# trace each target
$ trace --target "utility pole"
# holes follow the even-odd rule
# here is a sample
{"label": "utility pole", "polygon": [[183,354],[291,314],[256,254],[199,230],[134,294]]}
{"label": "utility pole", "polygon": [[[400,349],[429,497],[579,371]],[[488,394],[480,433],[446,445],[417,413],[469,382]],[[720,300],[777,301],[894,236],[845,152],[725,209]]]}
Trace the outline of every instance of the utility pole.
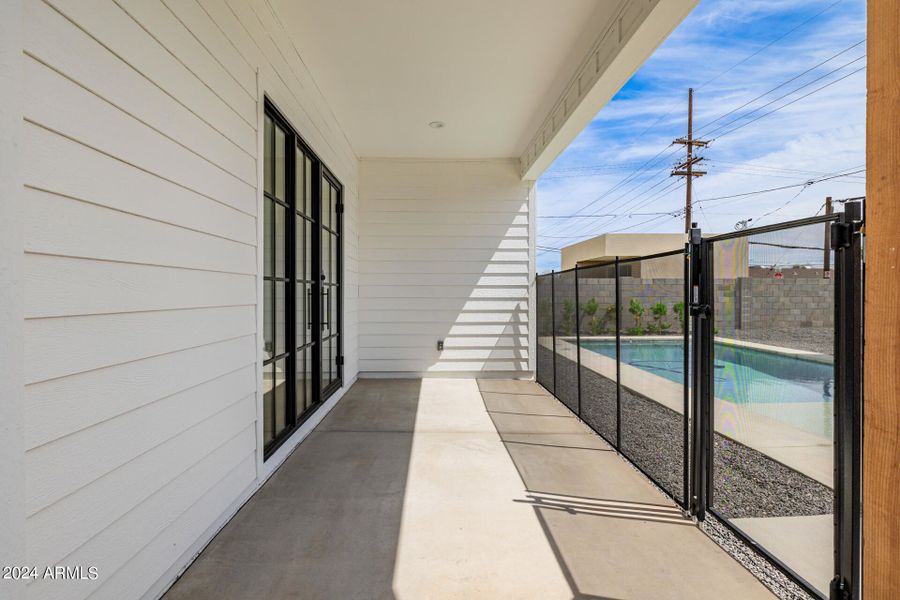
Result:
{"label": "utility pole", "polygon": [[[828,279],[831,277],[830,268],[831,239],[831,222],[825,222],[825,228],[824,251],[823,278]],[[829,215],[833,214],[833,204],[832,197],[828,196],[825,200],[825,214]]]}
{"label": "utility pole", "polygon": [[686,146],[686,161],[675,166],[671,174],[673,176],[686,177],[685,225],[685,233],[689,233],[691,227],[692,211],[692,182],[695,177],[699,177],[706,174],[706,171],[695,170],[694,166],[704,159],[699,156],[694,156],[694,147],[704,147],[708,146],[708,141],[698,140],[693,139],[692,122],[693,88],[688,89],[688,118],[687,137],[674,140],[673,144],[680,144]]}

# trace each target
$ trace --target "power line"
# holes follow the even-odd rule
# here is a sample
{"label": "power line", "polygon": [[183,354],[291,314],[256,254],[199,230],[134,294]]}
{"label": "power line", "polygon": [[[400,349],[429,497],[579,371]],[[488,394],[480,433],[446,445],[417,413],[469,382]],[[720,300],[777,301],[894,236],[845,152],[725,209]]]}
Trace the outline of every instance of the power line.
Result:
{"label": "power line", "polygon": [[784,39],[801,28],[813,21],[820,16],[834,7],[843,2],[843,0],[837,0],[831,4],[785,33],[765,45],[740,61],[701,84],[697,89],[701,88],[716,80],[725,74],[756,56],[776,43]]}
{"label": "power line", "polygon": [[[645,170],[674,144],[669,144],[650,159],[643,163],[641,167],[624,178],[615,184],[593,200],[579,209],[575,214],[579,214],[583,211],[593,206],[604,198],[608,196],[624,185],[633,180]],[[603,209],[610,204],[609,203],[600,208]],[[555,226],[550,229],[554,229],[559,226]]]}
{"label": "power line", "polygon": [[[603,232],[606,233],[617,233],[628,230],[648,224],[652,222],[660,220],[662,216],[658,216],[636,224],[630,226],[617,229],[611,231]],[[675,215],[669,214],[664,215],[665,216],[673,217]]]}
{"label": "power line", "polygon": [[[593,223],[582,223],[583,226],[558,237],[561,239],[569,239],[577,237],[582,237],[589,238],[597,234],[593,232],[599,227],[599,224]],[[634,211],[648,204],[657,198],[671,190],[674,185],[670,184],[634,207]],[[616,217],[604,224],[606,227],[617,219],[628,218],[641,214],[636,212],[628,212]],[[657,215],[672,215],[671,211],[667,212],[662,212]],[[627,203],[621,208],[626,208],[629,203]],[[676,184],[679,182],[672,182]]]}
{"label": "power line", "polygon": [[567,235],[561,236],[549,235],[539,234],[538,237],[545,239],[558,239],[569,240],[577,238],[586,238],[593,237],[595,234],[587,234],[576,236]]}
{"label": "power line", "polygon": [[[680,181],[672,181],[668,186],[644,200],[632,208],[634,211],[650,204],[669,193],[684,187],[684,183]],[[680,211],[668,211],[666,212],[661,212],[659,216],[670,216],[675,217],[680,215]],[[597,234],[592,232],[591,233],[579,234],[579,237],[591,237]],[[613,219],[604,225],[609,226],[617,220]],[[631,215],[637,213],[629,213],[622,216],[630,218]],[[615,232],[615,230],[609,232]]]}
{"label": "power line", "polygon": [[[710,133],[714,133],[753,114],[774,103],[858,61],[864,59],[864,55],[837,68],[759,107],[748,113],[717,127]],[[865,68],[863,67],[797,98],[732,129],[720,134],[712,141],[730,134],[745,126],[757,121],[792,104],[828,87],[856,73]],[[663,153],[674,144],[670,144],[647,162],[637,171],[628,176],[590,203],[582,207],[578,212],[591,206],[608,195],[617,188],[634,179]],[[702,129],[720,120],[726,116],[781,87],[849,50],[863,42],[860,42],[836,54],[831,58],[783,83],[762,95],[734,110],[708,123]],[[620,196],[605,204],[603,209],[624,196]]]}
{"label": "power line", "polygon": [[786,207],[799,197],[809,187],[814,184],[811,182],[807,182],[798,192],[784,203],[778,207],[763,214],[755,219],[755,225],[757,225],[762,219],[771,215],[778,212]]}
{"label": "power line", "polygon": [[706,203],[730,199],[745,197],[800,187],[804,187],[825,181],[838,178],[850,174],[865,172],[865,168],[847,173],[841,173],[834,175],[819,178],[800,183],[775,187],[735,194],[697,200],[696,203]]}
{"label": "power line", "polygon": [[[821,177],[792,185],[780,186],[736,194],[711,198],[701,199],[694,202],[695,206],[707,202],[746,197],[800,187],[800,191],[780,207],[766,213],[760,217],[747,220],[757,222],[764,217],[779,211],[787,206],[809,187],[818,183],[838,178],[848,174],[854,174],[866,171],[853,166],[848,173],[842,172]],[[684,214],[684,209],[670,212],[661,212],[650,218],[634,224],[605,232],[603,233],[617,233],[630,230],[657,222],[666,217],[679,218]],[[571,240],[577,237],[593,237],[594,233],[581,236],[540,236],[546,238]],[[834,201],[836,202],[845,202],[859,199],[858,197]],[[554,251],[559,249],[543,246],[539,247],[549,251]],[[702,212],[703,207],[699,206]]]}
{"label": "power line", "polygon": [[749,241],[748,244],[755,245],[773,247],[788,249],[795,249],[812,250],[821,251],[825,249],[823,247],[803,246],[800,245],[782,244],[766,242],[753,241]]}
{"label": "power line", "polygon": [[616,217],[647,216],[656,215],[671,214],[671,212],[649,212],[641,213],[634,212],[630,213],[610,213],[588,214],[558,215],[538,215],[537,218],[554,219],[592,218],[611,217]]}
{"label": "power line", "polygon": [[[577,210],[574,216],[579,214],[591,207],[610,195],[615,191],[622,188],[637,179],[640,174],[658,165],[663,160],[675,154],[675,152],[661,159],[659,158],[673,145],[670,144],[641,165],[638,169],[624,178],[608,189],[602,194]],[[736,63],[713,77],[702,83],[697,89],[701,88],[718,79],[722,76],[746,62],[811,22],[843,1],[844,0],[837,0],[831,4],[804,21]],[[644,135],[661,122],[667,116],[672,112],[677,105],[677,102],[665,113],[659,117],[642,132],[639,134],[638,139],[642,139]],[[560,219],[559,222],[551,226],[547,231],[567,231],[566,226],[572,224],[566,219]],[[811,94],[806,95],[780,107],[745,124],[746,125],[785,107]],[[611,200],[599,209],[604,210],[614,202],[628,195],[627,193]],[[720,135],[722,137],[736,130],[743,126],[739,126]],[[730,113],[727,113],[715,121],[708,123],[707,126],[719,121]],[[787,81],[784,85],[809,72],[808,70],[791,80]],[[647,182],[643,182],[631,191],[634,192]],[[653,220],[666,216],[666,214],[655,216]],[[664,188],[661,192],[666,193],[669,188]],[[555,236],[561,239],[566,236]],[[622,217],[612,217],[613,221],[617,218]],[[814,93],[820,90],[816,90],[810,93]],[[646,201],[640,205],[646,205]],[[576,227],[575,232],[580,228]],[[834,56],[839,56],[842,52]],[[819,89],[824,89],[827,85]],[[548,235],[544,237],[554,237]],[[634,198],[632,202],[638,198]],[[838,80],[831,83],[836,83]],[[652,186],[651,189],[657,186]],[[856,46],[852,46],[851,49]],[[738,110],[743,107],[739,107]]]}
{"label": "power line", "polygon": [[866,58],[865,54],[827,72],[812,80],[748,112],[736,118],[713,129],[708,135],[711,135],[718,131],[727,127],[732,124],[744,119],[753,114],[807,87],[830,76],[855,63]]}
{"label": "power line", "polygon": [[[742,169],[738,167],[727,168],[727,173],[729,176],[742,177],[764,177],[768,179],[785,179],[795,181],[799,175],[808,175],[819,176],[824,173],[802,173],[790,175],[786,174],[778,174],[761,171],[755,171]],[[865,182],[864,177],[857,175],[845,177],[839,181],[850,184],[860,184]],[[710,168],[716,167],[717,163],[711,163]]]}
{"label": "power line", "polygon": [[783,109],[789,106],[837,83],[849,77],[866,69],[864,66],[822,86],[779,107],[761,115],[751,120],[732,129],[718,135],[710,141],[711,143],[742,128]]}
{"label": "power line", "polygon": [[604,163],[598,164],[577,166],[555,169],[546,171],[541,177],[542,179],[547,178],[558,178],[582,176],[585,173],[597,171],[611,171],[633,169],[641,165],[640,161],[630,163]]}
{"label": "power line", "polygon": [[740,106],[722,115],[700,127],[697,131],[698,134],[713,124],[734,113],[775,91],[811,72],[834,59],[866,42],[866,38],[846,48],[826,59],[776,86],[765,92],[746,102]]}
{"label": "power line", "polygon": [[[763,46],[696,87],[697,91],[750,60],[775,44],[779,42],[813,21],[823,14],[844,1],[844,0],[836,0],[836,1],[778,37]],[[675,101],[670,106],[667,111],[660,116],[643,131],[638,135],[638,139],[642,138],[647,132],[658,125],[661,121],[672,113],[680,103]]]}
{"label": "power line", "polygon": [[719,159],[715,159],[714,162],[716,164],[720,163],[728,165],[734,165],[749,168],[753,168],[766,169],[778,171],[797,173],[809,175],[829,175],[830,173],[819,171],[813,171],[789,168],[782,166],[778,166],[766,165],[755,162],[736,162]]}
{"label": "power line", "polygon": [[[651,186],[641,188],[653,180],[652,177],[636,187],[613,198],[600,207],[600,211],[606,209],[614,204],[619,203],[618,209],[623,210],[630,207],[632,212],[648,204],[648,200],[644,200],[649,192],[670,181],[667,173],[661,170],[657,177],[661,174],[664,176]],[[567,231],[571,234],[575,234],[585,230],[584,224],[574,223],[566,223],[568,224],[556,233]],[[672,187],[671,183],[652,195],[650,198],[654,199],[667,192]],[[593,224],[594,228],[602,224]],[[608,225],[611,221],[601,225]],[[668,156],[674,156],[674,152]]]}

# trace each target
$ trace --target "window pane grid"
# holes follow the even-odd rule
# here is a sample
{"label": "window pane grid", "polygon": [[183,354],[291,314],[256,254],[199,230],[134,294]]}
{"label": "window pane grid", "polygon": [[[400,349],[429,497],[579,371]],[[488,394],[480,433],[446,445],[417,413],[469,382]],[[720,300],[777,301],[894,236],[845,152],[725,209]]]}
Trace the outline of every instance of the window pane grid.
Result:
{"label": "window pane grid", "polygon": [[269,456],[340,383],[340,343],[339,328],[341,300],[339,296],[340,234],[340,187],[287,123],[266,101],[264,139],[264,321],[264,425],[265,457]]}

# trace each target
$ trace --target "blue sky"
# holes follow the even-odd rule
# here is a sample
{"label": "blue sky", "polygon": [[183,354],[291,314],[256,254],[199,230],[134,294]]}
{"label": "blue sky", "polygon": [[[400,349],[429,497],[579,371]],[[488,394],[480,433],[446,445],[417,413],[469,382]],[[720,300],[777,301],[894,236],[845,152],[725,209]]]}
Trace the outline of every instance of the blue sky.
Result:
{"label": "blue sky", "polygon": [[[559,268],[559,253],[540,248],[557,248],[606,232],[682,232],[685,218],[668,214],[684,208],[683,184],[667,174],[684,149],[669,142],[686,134],[687,88],[694,87],[694,125],[701,138],[715,140],[702,152],[708,174],[694,181],[694,218],[705,232],[733,231],[736,221],[752,218],[751,225],[771,223],[813,215],[820,210],[826,196],[845,198],[864,194],[864,171],[805,186],[734,198],[720,197],[797,184],[826,176],[865,169],[865,131],[865,0],[702,0],[698,6],[538,180],[538,272]],[[782,84],[786,84],[742,108],[744,104]],[[756,117],[783,106],[775,112],[751,123]],[[588,217],[563,218],[575,214]]]}

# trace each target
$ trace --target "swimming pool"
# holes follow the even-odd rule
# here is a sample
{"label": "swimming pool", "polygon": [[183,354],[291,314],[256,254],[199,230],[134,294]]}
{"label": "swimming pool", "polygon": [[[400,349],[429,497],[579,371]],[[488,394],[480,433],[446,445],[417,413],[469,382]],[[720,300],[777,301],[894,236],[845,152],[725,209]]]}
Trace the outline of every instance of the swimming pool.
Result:
{"label": "swimming pool", "polygon": [[[761,406],[762,412],[771,413],[777,412],[779,420],[787,420],[806,431],[827,437],[831,435],[831,407],[834,379],[832,365],[756,349],[725,344],[716,342],[715,347],[715,397],[739,404],[765,405],[770,404],[787,404],[797,406],[795,410],[779,410],[773,406],[768,410]],[[679,384],[684,383],[683,356],[683,344],[681,340],[639,340],[621,340],[621,359],[623,363],[639,368]],[[616,353],[614,340],[582,341],[582,348],[615,359]]]}

